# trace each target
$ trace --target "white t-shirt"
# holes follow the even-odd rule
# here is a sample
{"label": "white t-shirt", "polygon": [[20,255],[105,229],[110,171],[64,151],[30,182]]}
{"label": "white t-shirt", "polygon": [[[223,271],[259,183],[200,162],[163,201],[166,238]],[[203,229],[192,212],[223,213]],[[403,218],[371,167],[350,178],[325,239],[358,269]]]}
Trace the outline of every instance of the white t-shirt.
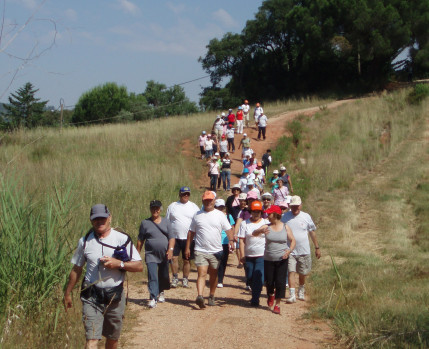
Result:
{"label": "white t-shirt", "polygon": [[211,150],[213,149],[213,145],[214,141],[211,139],[207,139],[205,142],[205,148],[203,149],[207,150]]}
{"label": "white t-shirt", "polygon": [[219,173],[219,165],[217,161],[216,162],[212,162],[208,164],[209,168],[209,171],[211,175],[218,175]]}
{"label": "white t-shirt", "polygon": [[[91,283],[95,283],[97,287],[104,288],[117,286],[124,281],[125,272],[121,271],[118,269],[106,269],[99,259],[105,256],[112,257],[115,249],[101,245],[95,238],[93,233],[89,235],[89,236],[86,242],[85,250],[83,249],[84,243],[84,236],[79,240],[77,248],[71,260],[71,263],[80,267],[87,263],[86,268],[85,280]],[[113,229],[112,228],[108,236],[99,240],[104,243],[115,247],[120,246],[126,243],[128,236]],[[127,252],[129,257],[131,255],[130,251],[131,245],[133,248],[132,257],[132,261],[141,261],[140,255],[135,247],[131,242],[127,246]]]}
{"label": "white t-shirt", "polygon": [[175,235],[175,238],[184,240],[188,238],[187,237],[190,225],[193,217],[195,213],[199,211],[199,207],[193,202],[189,201],[185,204],[178,201],[170,204],[167,209],[166,218],[170,221],[172,230]]}
{"label": "white t-shirt", "polygon": [[296,241],[296,246],[291,255],[306,255],[311,254],[310,244],[309,243],[308,232],[316,230],[316,227],[309,214],[301,211],[297,216],[294,216],[292,212],[289,211],[282,215],[281,221],[287,224],[291,229]]}
{"label": "white t-shirt", "polygon": [[207,139],[207,136],[206,135],[202,136],[204,135],[200,135],[199,138],[199,146],[204,146]]}
{"label": "white t-shirt", "polygon": [[245,239],[245,257],[259,257],[264,255],[265,247],[265,236],[266,235],[262,234],[256,237],[252,235],[253,232],[265,224],[269,224],[269,220],[262,219],[257,223],[252,223],[249,219],[242,222],[239,229],[238,237],[244,239]]}
{"label": "white t-shirt", "polygon": [[223,130],[223,125],[225,124],[224,120],[223,120],[220,118],[216,120],[215,123],[215,129],[219,130]]}
{"label": "white t-shirt", "polygon": [[195,214],[192,220],[189,231],[195,232],[195,251],[198,251],[212,254],[223,250],[221,237],[222,235],[222,230],[227,231],[232,228],[225,214],[217,209],[207,212],[203,209]]}
{"label": "white t-shirt", "polygon": [[261,127],[266,127],[267,125],[267,118],[265,114],[258,116],[258,126]]}
{"label": "white t-shirt", "polygon": [[224,140],[220,142],[220,152],[226,152],[224,153],[228,152],[228,141],[226,140]]}
{"label": "white t-shirt", "polygon": [[241,177],[238,183],[240,186],[241,192],[243,192],[247,193],[247,191],[245,191],[247,188],[247,178],[245,177]]}
{"label": "white t-shirt", "polygon": [[264,112],[263,111],[262,107],[256,107],[254,111],[254,117],[257,122],[259,115],[260,115]]}
{"label": "white t-shirt", "polygon": [[243,103],[242,108],[244,114],[248,114],[250,109],[250,106],[248,104],[244,104]]}
{"label": "white t-shirt", "polygon": [[234,138],[234,130],[230,129],[227,129],[226,133],[226,137],[232,139],[230,138]]}

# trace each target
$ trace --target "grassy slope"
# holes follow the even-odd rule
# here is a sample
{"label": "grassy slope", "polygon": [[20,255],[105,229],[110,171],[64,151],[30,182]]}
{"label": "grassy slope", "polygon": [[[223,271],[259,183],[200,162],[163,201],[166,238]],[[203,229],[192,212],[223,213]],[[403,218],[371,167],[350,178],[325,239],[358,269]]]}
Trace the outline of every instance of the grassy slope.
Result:
{"label": "grassy slope", "polygon": [[[383,98],[357,102],[334,111],[323,111],[310,120],[306,118],[301,119],[302,132],[298,149],[293,148],[287,140],[288,153],[305,160],[305,165],[297,160],[292,174],[296,181],[303,183],[298,193],[307,196],[304,209],[312,214],[318,226],[319,239],[324,256],[316,265],[310,284],[314,313],[333,319],[338,336],[351,347],[425,347],[429,345],[429,264],[428,247],[429,187],[428,102],[420,107],[409,107],[405,102],[406,90]],[[391,143],[382,147],[379,140],[380,131],[389,123],[391,127]],[[330,257],[336,262],[336,271]]]}
{"label": "grassy slope", "polygon": [[[177,199],[178,188],[188,184],[194,191],[194,201],[198,202],[199,193],[191,178],[199,178],[202,169],[201,161],[182,155],[180,145],[184,139],[190,139],[197,146],[197,138],[202,130],[210,130],[216,113],[208,113],[188,117],[175,117],[147,122],[119,125],[94,126],[83,128],[65,128],[61,134],[58,129],[39,129],[0,135],[0,230],[0,315],[0,325],[6,324],[0,334],[2,347],[57,347],[67,345],[71,347],[82,347],[83,333],[78,305],[66,317],[61,306],[62,288],[70,268],[69,260],[79,237],[88,230],[88,208],[95,203],[102,202],[108,205],[112,213],[113,226],[120,226],[136,239],[139,222],[149,215],[148,202],[156,197],[166,205]],[[327,102],[314,99],[304,99],[299,101],[281,102],[264,107],[268,115],[281,111],[316,106]],[[79,304],[76,291],[75,302]]]}

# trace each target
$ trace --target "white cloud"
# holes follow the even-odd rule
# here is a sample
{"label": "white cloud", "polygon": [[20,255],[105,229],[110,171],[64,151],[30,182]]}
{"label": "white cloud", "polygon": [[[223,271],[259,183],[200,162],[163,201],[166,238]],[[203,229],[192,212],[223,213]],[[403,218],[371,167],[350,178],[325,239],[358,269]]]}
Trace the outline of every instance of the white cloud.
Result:
{"label": "white cloud", "polygon": [[176,14],[176,15],[184,12],[185,10],[185,4],[181,3],[182,4],[176,4],[178,5],[171,3],[173,2],[168,1],[166,4],[169,9],[174,13]]}
{"label": "white cloud", "polygon": [[140,10],[137,5],[136,5],[132,2],[128,0],[117,0],[118,3],[120,7],[125,13],[129,13],[134,15],[140,13]]}
{"label": "white cloud", "polygon": [[78,19],[77,16],[77,12],[73,9],[67,9],[64,13],[67,19],[68,19],[72,21],[76,21]]}
{"label": "white cloud", "polygon": [[122,48],[128,51],[144,52],[165,53],[182,55],[191,57],[195,59],[204,54],[206,49],[205,47],[211,38],[222,35],[225,31],[219,26],[208,23],[203,27],[196,25],[192,20],[181,18],[172,27],[167,27],[158,23],[138,23],[126,27],[116,26],[109,29],[110,32],[117,34],[127,36],[121,42],[114,45],[115,50]]}
{"label": "white cloud", "polygon": [[219,22],[224,26],[231,28],[232,27],[238,27],[238,25],[236,21],[234,19],[228,12],[223,9],[219,9],[212,14],[212,16],[215,20]]}

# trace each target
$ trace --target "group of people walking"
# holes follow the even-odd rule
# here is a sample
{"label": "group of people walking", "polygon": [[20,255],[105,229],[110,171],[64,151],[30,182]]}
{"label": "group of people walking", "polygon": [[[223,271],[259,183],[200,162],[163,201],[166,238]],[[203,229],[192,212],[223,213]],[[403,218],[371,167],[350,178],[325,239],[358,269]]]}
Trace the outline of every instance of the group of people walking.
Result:
{"label": "group of people walking", "polygon": [[[202,157],[209,157],[210,190],[204,192],[198,205],[190,200],[192,190],[186,186],[180,188],[177,201],[169,204],[163,217],[163,204],[156,199],[149,202],[150,217],[141,221],[136,247],[127,234],[111,227],[111,213],[105,204],[94,205],[90,212],[91,229],[79,242],[71,261],[73,266],[64,295],[65,309],[72,307],[71,291],[77,283],[86,263],[86,272],[82,283],[80,296],[83,306],[83,318],[88,348],[95,348],[102,335],[106,337],[106,348],[116,348],[121,330],[126,298],[123,285],[126,271],[139,272],[143,270],[140,254],[143,249],[147,272],[149,297],[147,305],[151,309],[166,301],[166,291],[181,286],[187,288],[191,287],[190,275],[192,259],[197,269],[195,303],[200,309],[216,305],[215,290],[224,286],[228,258],[235,252],[237,256],[237,268],[244,268],[245,288],[251,292],[250,306],[259,307],[264,284],[267,292],[266,304],[276,314],[280,314],[281,299],[286,298],[286,289],[289,285],[289,296],[285,302],[292,304],[298,300],[305,300],[305,281],[311,269],[310,237],[314,245],[316,257],[320,259],[321,253],[315,231],[316,227],[309,214],[301,211],[302,204],[300,196],[290,196],[293,191],[291,179],[283,165],[268,179],[267,174],[272,160],[269,148],[259,163],[250,147],[250,141],[241,142],[243,167],[241,179],[231,187],[231,161],[229,157],[230,146],[235,152],[234,143],[222,140],[220,145],[221,159],[200,143]],[[221,174],[224,190],[233,190],[225,200],[215,192],[219,187],[219,174]],[[246,109],[245,104],[239,107],[245,121],[250,108]],[[209,291],[206,303],[205,292],[207,275],[209,279]],[[179,258],[183,261],[182,278],[179,278]],[[225,131],[234,130],[231,117]],[[214,137],[226,138],[223,132],[215,132]],[[265,138],[265,131],[260,134]]]}

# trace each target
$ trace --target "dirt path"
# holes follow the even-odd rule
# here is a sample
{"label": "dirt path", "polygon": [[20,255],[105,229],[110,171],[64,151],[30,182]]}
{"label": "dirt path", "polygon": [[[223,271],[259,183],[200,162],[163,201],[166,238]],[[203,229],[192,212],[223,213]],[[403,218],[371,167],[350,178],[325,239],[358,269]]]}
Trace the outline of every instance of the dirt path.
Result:
{"label": "dirt path", "polygon": [[[224,281],[224,287],[216,290],[216,306],[200,309],[195,305],[196,291],[196,268],[192,269],[190,277],[190,289],[180,287],[166,291],[166,302],[158,305],[155,309],[148,309],[146,305],[149,296],[146,281],[130,281],[130,300],[128,306],[126,325],[127,330],[121,340],[123,348],[165,348],[174,346],[182,348],[222,348],[229,347],[262,348],[319,348],[335,346],[334,336],[327,323],[304,318],[307,302],[300,302],[290,305],[282,302],[280,315],[273,314],[266,305],[266,297],[264,289],[259,308],[249,308],[250,293],[245,290],[244,270],[236,267],[238,258],[231,254]],[[278,138],[284,134],[286,122],[301,114],[311,115],[320,110],[316,107],[281,114],[270,118],[267,133],[267,141],[256,141],[257,131],[249,128],[245,130],[252,139],[252,147],[260,159],[267,148],[273,148]],[[200,157],[194,142],[187,140],[182,145],[182,152],[187,155]],[[234,174],[241,173],[240,152],[236,151],[232,158],[236,160],[232,168]],[[193,180],[202,188],[209,184],[204,170],[201,177]],[[350,101],[340,101],[329,104],[327,108],[333,108]],[[239,179],[233,176],[232,183],[236,183]],[[208,289],[206,288],[204,297],[208,297]],[[240,137],[236,137],[236,147]]]}

